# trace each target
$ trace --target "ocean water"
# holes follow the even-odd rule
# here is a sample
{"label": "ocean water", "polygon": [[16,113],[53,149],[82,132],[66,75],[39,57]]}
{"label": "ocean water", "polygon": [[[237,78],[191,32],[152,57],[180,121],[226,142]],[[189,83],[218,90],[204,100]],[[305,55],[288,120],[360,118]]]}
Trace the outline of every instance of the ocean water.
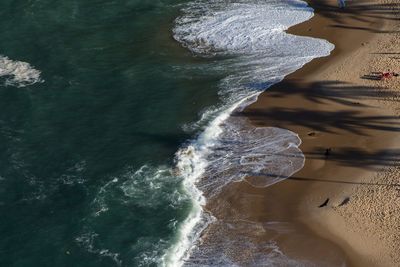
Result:
{"label": "ocean water", "polygon": [[[3,0],[0,4],[1,19],[0,72],[0,208],[1,215],[0,266],[165,266],[196,265],[193,257],[200,255],[211,260],[219,254],[205,253],[198,244],[200,233],[209,225],[216,222],[213,216],[202,211],[207,199],[215,197],[227,183],[245,180],[256,187],[265,187],[288,177],[303,166],[304,158],[298,147],[301,141],[295,132],[276,128],[255,128],[239,116],[231,116],[255,100],[258,94],[314,58],[328,55],[333,48],[327,41],[285,34],[284,30],[311,17],[313,12],[303,1],[253,0],[249,1],[115,0],[66,1],[58,3],[48,0]],[[222,254],[225,259],[220,265],[241,264]],[[208,266],[211,262],[207,259],[201,263]]]}

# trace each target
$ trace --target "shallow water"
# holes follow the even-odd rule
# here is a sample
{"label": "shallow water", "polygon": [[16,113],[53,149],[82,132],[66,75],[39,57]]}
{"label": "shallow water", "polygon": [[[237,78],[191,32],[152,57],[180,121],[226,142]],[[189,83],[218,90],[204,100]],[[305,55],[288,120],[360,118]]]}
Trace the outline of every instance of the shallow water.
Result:
{"label": "shallow water", "polygon": [[[213,219],[201,211],[206,198],[222,188],[227,183],[244,179],[249,174],[270,173],[269,179],[253,181],[255,186],[265,186],[284,178],[302,166],[302,155],[297,148],[299,140],[296,134],[282,129],[252,129],[245,121],[232,119],[229,114],[253,101],[257,94],[313,58],[329,54],[332,46],[324,41],[286,35],[281,31],[310,17],[313,12],[300,1],[136,1],[65,1],[57,4],[48,0],[5,0],[0,3],[1,21],[0,72],[0,211],[3,216],[1,221],[0,266],[149,266],[167,264],[174,266],[182,263],[181,258],[187,257],[200,232]],[[294,161],[275,157],[282,151],[288,151]],[[248,152],[244,159],[235,155],[244,149]],[[213,190],[208,190],[209,178],[213,178]],[[272,143],[260,148],[260,142]]]}

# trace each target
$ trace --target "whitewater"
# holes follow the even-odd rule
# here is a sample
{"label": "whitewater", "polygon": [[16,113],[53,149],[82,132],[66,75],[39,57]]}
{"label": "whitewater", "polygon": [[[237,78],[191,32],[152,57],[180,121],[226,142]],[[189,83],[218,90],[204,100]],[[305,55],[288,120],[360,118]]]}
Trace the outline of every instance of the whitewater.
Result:
{"label": "whitewater", "polygon": [[5,56],[0,55],[0,77],[4,80],[3,84],[6,86],[24,87],[38,83],[43,81],[40,76],[41,72],[26,62],[20,61],[11,60],[11,59]]}

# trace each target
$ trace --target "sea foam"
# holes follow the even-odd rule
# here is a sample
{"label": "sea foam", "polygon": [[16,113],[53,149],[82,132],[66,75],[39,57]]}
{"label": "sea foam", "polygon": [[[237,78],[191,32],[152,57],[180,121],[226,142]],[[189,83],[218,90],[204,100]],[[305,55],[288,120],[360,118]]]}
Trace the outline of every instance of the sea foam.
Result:
{"label": "sea foam", "polygon": [[[99,188],[88,208],[89,213],[81,220],[81,230],[75,240],[79,246],[88,252],[102,258],[111,259],[118,266],[154,266],[163,265],[166,260],[163,256],[165,250],[171,250],[170,241],[165,237],[160,239],[156,236],[145,234],[150,228],[155,229],[158,225],[142,225],[142,219],[137,214],[154,211],[158,212],[157,216],[169,215],[170,219],[158,227],[177,232],[177,220],[174,216],[174,212],[184,210],[186,205],[190,206],[191,200],[190,196],[181,189],[182,178],[174,174],[172,169],[166,166],[157,166],[143,165],[139,169],[125,168],[119,175],[111,177]],[[124,218],[121,223],[131,222],[130,227],[138,228],[142,227],[143,233],[129,248],[127,252],[124,244],[120,244],[113,239],[108,238],[114,234],[119,236],[125,228],[121,227],[117,214],[125,214]],[[110,221],[114,221],[116,227],[108,230]],[[181,226],[179,230],[184,236],[188,235]],[[108,234],[103,234],[106,227]],[[193,229],[188,224],[187,228]]]}
{"label": "sea foam", "polygon": [[168,266],[193,265],[192,250],[196,247],[196,255],[205,255],[199,251],[208,248],[196,243],[201,231],[214,220],[210,215],[204,216],[202,208],[208,198],[216,196],[224,186],[230,183],[244,180],[257,187],[265,187],[284,179],[301,169],[304,163],[304,156],[298,148],[301,142],[297,134],[284,129],[269,127],[257,128],[251,125],[246,119],[239,116],[231,116],[256,100],[258,95],[273,84],[279,82],[288,74],[300,68],[305,64],[315,58],[329,55],[335,46],[324,40],[291,35],[284,32],[289,27],[310,19],[313,15],[313,11],[305,2],[296,0],[280,1],[275,0],[255,1],[227,1],[223,0],[209,1],[201,0],[192,2],[182,9],[183,15],[177,18],[173,33],[175,39],[198,56],[218,58],[218,67],[230,71],[220,84],[221,105],[207,110],[199,122],[192,125],[202,127],[199,136],[177,152],[176,157],[178,170],[184,178],[184,187],[192,195],[194,208],[188,218],[179,226],[177,243],[166,252],[163,263]]}
{"label": "sea foam", "polygon": [[26,62],[12,60],[7,57],[0,55],[0,78],[4,78],[4,85],[8,86],[23,87],[31,85],[43,81],[41,78],[41,72]]}

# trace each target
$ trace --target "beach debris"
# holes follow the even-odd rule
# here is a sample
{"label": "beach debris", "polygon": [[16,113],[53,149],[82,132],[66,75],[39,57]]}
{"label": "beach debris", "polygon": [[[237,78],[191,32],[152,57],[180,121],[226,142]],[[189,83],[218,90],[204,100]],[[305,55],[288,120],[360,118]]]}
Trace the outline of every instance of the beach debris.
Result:
{"label": "beach debris", "polygon": [[327,206],[328,203],[330,199],[328,197],[322,204],[317,207],[321,208]]}
{"label": "beach debris", "polygon": [[343,206],[349,203],[350,199],[350,197],[347,197],[337,206],[341,207],[339,206]]}
{"label": "beach debris", "polygon": [[326,158],[331,154],[332,148],[328,148],[326,149],[324,154]]}

